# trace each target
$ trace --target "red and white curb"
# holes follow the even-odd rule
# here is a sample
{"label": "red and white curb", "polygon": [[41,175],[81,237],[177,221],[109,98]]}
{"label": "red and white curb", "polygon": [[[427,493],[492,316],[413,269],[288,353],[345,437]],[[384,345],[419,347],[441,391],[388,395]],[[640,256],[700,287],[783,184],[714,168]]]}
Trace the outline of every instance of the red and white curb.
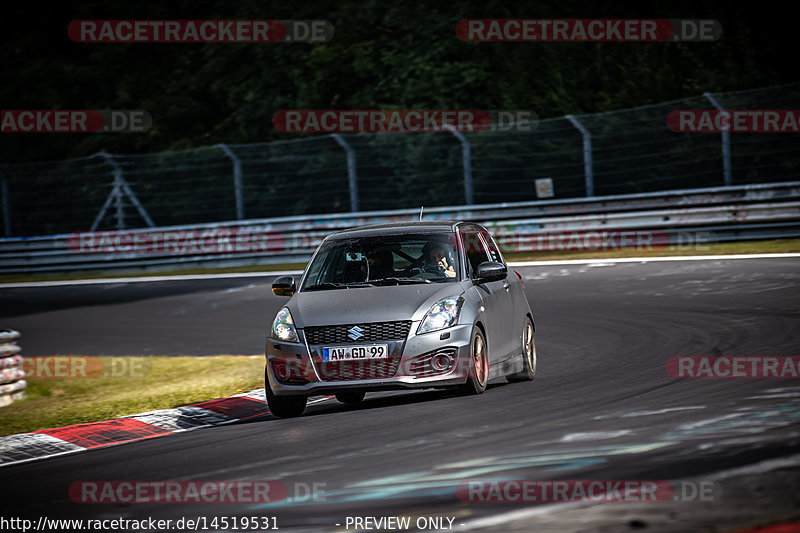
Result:
{"label": "red and white curb", "polygon": [[[99,448],[201,428],[217,426],[265,416],[271,413],[266,404],[264,388],[226,398],[216,399],[177,408],[152,411],[109,420],[87,423],[8,436],[0,438],[0,467],[92,449]],[[309,405],[325,401],[330,397],[320,397],[309,401]]]}

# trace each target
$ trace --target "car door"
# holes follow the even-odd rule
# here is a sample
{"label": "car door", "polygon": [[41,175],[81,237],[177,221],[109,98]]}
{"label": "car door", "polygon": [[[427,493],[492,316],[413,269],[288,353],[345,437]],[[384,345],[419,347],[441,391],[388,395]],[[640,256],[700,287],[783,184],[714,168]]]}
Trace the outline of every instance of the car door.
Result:
{"label": "car door", "polygon": [[[520,277],[511,270],[502,282],[506,295],[504,304],[499,312],[503,315],[504,327],[504,340],[508,341],[508,345],[502,350],[510,355],[521,350],[522,342],[522,331],[525,317],[529,308],[526,295]],[[488,231],[483,231],[481,234],[487,246],[491,260],[507,266],[496,242]]]}
{"label": "car door", "polygon": [[[502,359],[510,358],[520,345],[517,341],[521,327],[521,322],[517,317],[519,304],[516,300],[520,292],[513,284],[519,280],[512,272],[507,274],[504,279],[499,281],[504,291],[498,295],[498,304],[497,308],[498,318],[501,322],[502,342],[499,348],[503,355]],[[488,252],[489,260],[500,263],[507,266],[492,236],[484,229],[480,233]]]}
{"label": "car door", "polygon": [[[510,357],[509,341],[508,337],[511,331],[508,318],[509,313],[507,307],[510,301],[506,289],[507,280],[499,280],[490,282],[476,283],[474,287],[482,299],[484,310],[484,323],[486,330],[488,353],[490,364],[493,365]],[[478,265],[483,262],[492,260],[484,240],[479,231],[468,230],[462,232],[463,245],[467,259],[467,268],[469,277],[475,280],[475,275]]]}

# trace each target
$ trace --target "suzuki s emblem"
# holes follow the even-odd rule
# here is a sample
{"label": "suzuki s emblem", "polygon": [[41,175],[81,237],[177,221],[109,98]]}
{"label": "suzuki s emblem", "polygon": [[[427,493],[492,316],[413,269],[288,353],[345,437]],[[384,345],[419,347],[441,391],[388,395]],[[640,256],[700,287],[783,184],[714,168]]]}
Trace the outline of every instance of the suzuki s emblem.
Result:
{"label": "suzuki s emblem", "polygon": [[356,341],[362,337],[364,336],[363,331],[360,327],[356,326],[355,326],[348,330],[348,337],[353,340]]}

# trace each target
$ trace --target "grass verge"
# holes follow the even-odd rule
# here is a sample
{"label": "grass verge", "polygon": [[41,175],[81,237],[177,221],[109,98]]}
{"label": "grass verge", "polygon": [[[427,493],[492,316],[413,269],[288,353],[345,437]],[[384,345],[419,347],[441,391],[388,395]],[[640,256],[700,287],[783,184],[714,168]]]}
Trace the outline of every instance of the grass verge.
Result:
{"label": "grass verge", "polygon": [[771,240],[743,241],[685,246],[654,247],[648,250],[627,249],[623,250],[571,252],[560,251],[550,252],[510,252],[504,254],[506,261],[542,261],[584,259],[602,259],[636,257],[650,257],[747,254],[790,253],[800,253],[800,239],[775,239]]}
{"label": "grass verge", "polygon": [[280,263],[265,265],[251,265],[235,267],[215,268],[204,268],[200,267],[179,269],[127,272],[122,271],[116,272],[96,272],[88,271],[55,273],[13,274],[0,276],[0,283],[51,281],[91,279],[124,278],[161,276],[204,275],[222,273],[241,273],[287,271],[302,271],[307,263]]}
{"label": "grass verge", "polygon": [[[263,387],[264,355],[251,356],[175,357],[113,357],[91,358],[102,360],[104,365],[114,364],[123,371],[115,373],[134,377],[82,377],[36,378],[28,379],[27,398],[0,408],[0,436],[109,419],[159,409],[172,408],[236,394]],[[133,373],[124,370],[139,369]]]}
{"label": "grass verge", "polygon": [[[775,239],[698,245],[679,247],[655,247],[649,250],[639,250],[635,249],[623,250],[573,252],[565,251],[541,252],[511,252],[503,253],[507,261],[518,261],[590,259],[599,259],[637,257],[744,254],[761,253],[785,253],[800,252],[800,239]],[[51,274],[19,274],[0,276],[0,283],[51,281],[159,276],[228,273],[268,272],[277,271],[303,271],[307,263],[282,263],[267,265],[256,265],[222,268],[202,268],[124,273],[74,272]]]}

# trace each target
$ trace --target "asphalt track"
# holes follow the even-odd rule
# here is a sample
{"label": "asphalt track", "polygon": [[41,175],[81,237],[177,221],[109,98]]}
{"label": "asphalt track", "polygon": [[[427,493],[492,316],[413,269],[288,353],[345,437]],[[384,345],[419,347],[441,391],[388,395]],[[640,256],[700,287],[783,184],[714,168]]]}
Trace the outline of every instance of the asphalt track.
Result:
{"label": "asphalt track", "polygon": [[[800,448],[800,388],[797,379],[743,379],[685,380],[669,378],[664,365],[671,356],[767,355],[800,356],[800,259],[772,259],[691,261],[520,267],[535,314],[540,365],[534,383],[495,383],[480,397],[460,397],[444,391],[373,394],[357,407],[345,407],[331,400],[310,406],[304,418],[283,420],[272,418],[166,436],[108,448],[0,468],[0,496],[4,517],[160,518],[242,516],[275,516],[280,530],[345,531],[346,516],[426,516],[454,518],[452,531],[730,531],[764,523],[797,520],[800,516],[797,452]],[[0,289],[1,325],[21,330],[24,355],[262,354],[265,328],[284,299],[270,295],[270,278]],[[610,503],[577,510],[567,505],[466,502],[456,496],[459,481],[489,478],[536,480],[548,479],[673,480],[674,484],[713,481],[713,500],[646,504]],[[283,482],[291,495],[317,483],[319,501],[291,499],[273,504],[74,504],[67,497],[70,483],[82,480],[273,480]],[[730,469],[750,467],[735,477]]]}

